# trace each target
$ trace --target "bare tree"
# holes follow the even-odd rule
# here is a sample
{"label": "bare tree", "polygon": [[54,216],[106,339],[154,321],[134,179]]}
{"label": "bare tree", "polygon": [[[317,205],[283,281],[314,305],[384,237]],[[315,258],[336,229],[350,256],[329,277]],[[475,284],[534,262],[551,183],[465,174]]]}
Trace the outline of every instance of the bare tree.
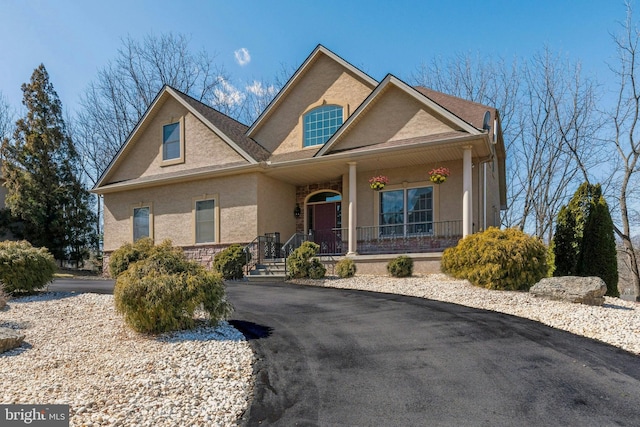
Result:
{"label": "bare tree", "polygon": [[167,84],[207,104],[215,106],[219,98],[216,91],[221,89],[227,79],[222,68],[216,65],[213,57],[204,51],[193,53],[189,45],[190,39],[183,35],[175,35],[170,33],[159,36],[147,36],[140,42],[129,37],[124,39],[115,59],[99,72],[95,81],[90,84],[81,98],[81,109],[76,119],[74,132],[79,150],[83,158],[85,173],[94,185],[162,87]]}
{"label": "bare tree", "polygon": [[622,32],[614,37],[618,58],[618,66],[612,70],[616,74],[618,87],[616,103],[611,115],[611,120],[613,127],[613,141],[617,154],[616,166],[614,170],[614,186],[616,190],[620,216],[616,228],[616,232],[622,241],[623,250],[630,273],[630,278],[638,300],[640,300],[640,269],[638,263],[637,246],[634,242],[631,224],[635,217],[637,223],[638,213],[632,206],[637,205],[639,180],[638,173],[640,169],[640,74],[639,67],[640,53],[638,49],[640,40],[640,33],[638,27],[633,23],[631,3],[627,3],[627,14],[626,19],[622,25]]}
{"label": "bare tree", "polygon": [[10,106],[0,91],[0,140],[7,138],[12,134],[13,125],[14,121],[14,114]]}
{"label": "bare tree", "polygon": [[589,80],[582,78],[579,66],[569,63],[547,49],[527,61],[513,61],[509,66],[502,58],[496,61],[486,57],[474,58],[468,55],[458,55],[447,61],[439,59],[420,67],[413,79],[416,83],[469,100],[496,107],[500,112],[507,153],[508,209],[503,216],[503,223],[508,226],[516,226],[549,241],[552,235],[554,221],[562,204],[582,181],[590,181],[590,166],[595,162],[596,146],[593,142],[600,124],[595,108],[597,86]]}

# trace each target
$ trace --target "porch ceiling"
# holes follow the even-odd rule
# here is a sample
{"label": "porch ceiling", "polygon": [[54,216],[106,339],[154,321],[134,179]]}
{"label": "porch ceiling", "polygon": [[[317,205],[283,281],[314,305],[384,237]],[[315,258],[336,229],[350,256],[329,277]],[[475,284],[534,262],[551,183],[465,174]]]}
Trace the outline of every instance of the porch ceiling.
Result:
{"label": "porch ceiling", "polygon": [[434,163],[458,160],[462,161],[463,147],[473,146],[473,159],[490,157],[491,151],[487,142],[481,139],[467,140],[453,142],[449,141],[445,144],[430,144],[427,148],[423,145],[413,147],[399,146],[382,146],[360,151],[356,150],[326,155],[320,157],[308,159],[269,164],[265,172],[270,177],[296,185],[304,185],[338,178],[343,175],[348,173],[348,162],[357,162],[357,173],[379,170],[385,168],[413,167],[418,166],[432,167]]}

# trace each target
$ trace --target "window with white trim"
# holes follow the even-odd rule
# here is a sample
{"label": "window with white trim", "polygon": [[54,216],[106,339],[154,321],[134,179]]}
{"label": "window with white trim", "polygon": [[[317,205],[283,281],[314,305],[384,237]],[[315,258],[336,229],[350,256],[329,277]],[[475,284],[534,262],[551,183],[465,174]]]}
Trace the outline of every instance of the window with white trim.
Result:
{"label": "window with white trim", "polygon": [[343,107],[336,105],[323,105],[312,110],[305,114],[303,118],[303,146],[306,147],[324,144],[337,130],[343,124]]}
{"label": "window with white trim", "polygon": [[211,199],[207,200],[195,201],[195,225],[196,229],[195,233],[196,237],[196,243],[208,243],[215,242],[215,199]]}
{"label": "window with white trim", "polygon": [[173,123],[163,126],[163,140],[162,157],[163,161],[179,159],[181,158],[181,135],[180,122]]}
{"label": "window with white trim", "polygon": [[146,207],[133,208],[133,238],[134,242],[142,238],[150,237],[150,207],[146,206]]}
{"label": "window with white trim", "polygon": [[429,234],[433,232],[433,187],[420,187],[385,191],[379,192],[379,220],[380,234],[390,236],[408,236],[422,234]]}

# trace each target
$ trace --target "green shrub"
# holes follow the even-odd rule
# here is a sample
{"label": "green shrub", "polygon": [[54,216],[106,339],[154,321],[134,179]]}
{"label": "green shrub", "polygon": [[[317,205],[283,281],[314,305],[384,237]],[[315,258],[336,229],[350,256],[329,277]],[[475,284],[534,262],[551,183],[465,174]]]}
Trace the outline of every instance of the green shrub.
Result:
{"label": "green shrub", "polygon": [[548,271],[546,258],[547,254],[547,247],[538,239],[530,236],[521,231],[514,228],[503,230],[490,226],[486,231],[470,235],[459,242],[457,246],[445,250],[442,257],[442,271],[457,278],[466,279],[475,285],[491,289],[514,290],[527,290],[534,284],[547,275]]}
{"label": "green shrub", "polygon": [[211,322],[216,323],[225,318],[231,312],[231,306],[226,300],[222,276],[218,273],[206,271],[200,264],[187,260],[182,251],[172,246],[167,240],[160,245],[147,248],[143,251],[147,256],[130,264],[126,270],[117,276],[114,292],[114,299],[116,310],[123,315],[126,323],[135,331],[147,333],[157,333],[193,327],[194,323],[194,310],[201,305],[209,315]]}
{"label": "green shrub", "polygon": [[308,270],[308,274],[309,278],[314,279],[322,279],[326,273],[326,269],[323,265],[318,258],[312,258],[310,261],[310,265]]}
{"label": "green shrub", "polygon": [[561,276],[573,275],[582,276],[596,276],[602,278],[607,285],[607,296],[619,297],[618,282],[617,254],[614,227],[608,206],[603,196],[600,184],[583,183],[576,191],[569,203],[561,208],[558,216],[552,245],[554,249],[555,267],[554,276]]}
{"label": "green shrub", "polygon": [[387,265],[387,272],[394,277],[410,277],[413,272],[413,259],[407,256],[402,255],[390,261]]}
{"label": "green shrub", "polygon": [[224,279],[241,279],[244,275],[243,271],[244,267],[247,263],[247,255],[242,246],[238,244],[233,244],[215,255],[214,260],[214,270],[220,273]]}
{"label": "green shrub", "polygon": [[13,242],[15,241],[5,241],[0,243],[0,282],[2,282],[4,290],[9,294],[26,293],[32,293],[36,290],[43,288],[52,281],[56,270],[56,265],[53,257],[46,248],[35,248],[25,241]]}
{"label": "green shrub", "polygon": [[356,273],[356,264],[352,259],[348,258],[344,258],[336,264],[336,274],[341,278],[348,278],[353,277]]}
{"label": "green shrub", "polygon": [[[292,252],[286,261],[286,265],[289,277],[294,278],[305,278],[310,277],[310,270],[312,269],[317,270],[317,264],[312,264],[311,260],[318,252],[320,248],[318,244],[306,240],[302,245]],[[320,271],[314,271],[314,275],[318,275]],[[324,271],[322,275],[324,277]]]}
{"label": "green shrub", "polygon": [[136,241],[134,244],[128,243],[115,250],[111,255],[109,259],[109,271],[112,278],[117,278],[118,275],[127,270],[130,264],[142,259],[147,258],[150,254],[154,247],[153,239],[148,238],[144,238]]}

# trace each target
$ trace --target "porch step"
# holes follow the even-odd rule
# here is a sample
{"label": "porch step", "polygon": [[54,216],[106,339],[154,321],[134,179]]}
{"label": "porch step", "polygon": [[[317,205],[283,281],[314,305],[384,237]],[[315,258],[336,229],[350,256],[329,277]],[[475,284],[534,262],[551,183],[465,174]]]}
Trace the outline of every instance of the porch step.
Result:
{"label": "porch step", "polygon": [[286,278],[286,269],[284,261],[280,260],[274,260],[272,261],[268,261],[261,264],[257,264],[249,273],[246,277],[248,281],[255,282],[284,281]]}

